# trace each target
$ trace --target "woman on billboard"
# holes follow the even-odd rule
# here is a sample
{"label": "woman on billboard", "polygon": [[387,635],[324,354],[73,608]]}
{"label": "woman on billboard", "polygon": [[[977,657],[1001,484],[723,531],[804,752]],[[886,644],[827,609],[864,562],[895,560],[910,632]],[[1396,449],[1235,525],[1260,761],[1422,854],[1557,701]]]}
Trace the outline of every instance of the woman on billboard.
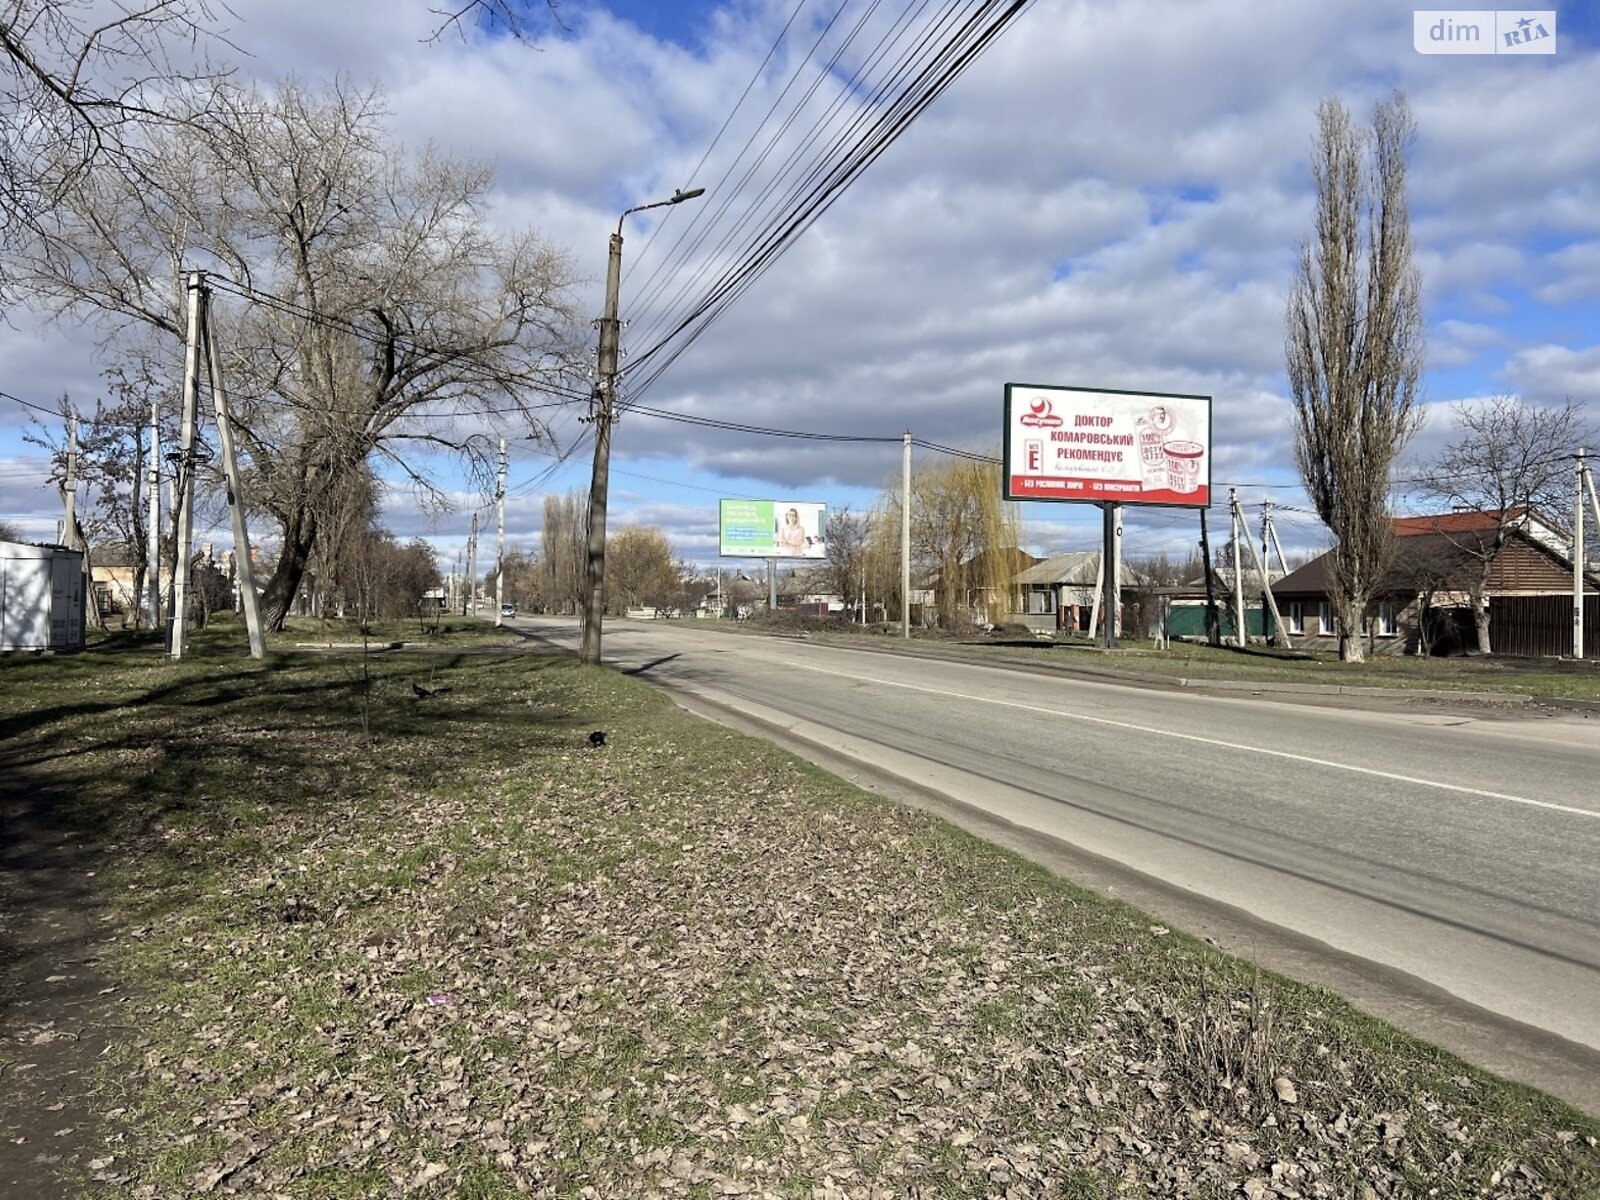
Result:
{"label": "woman on billboard", "polygon": [[800,521],[797,508],[791,507],[786,510],[782,524],[778,532],[778,551],[780,555],[789,556],[803,555],[807,539]]}

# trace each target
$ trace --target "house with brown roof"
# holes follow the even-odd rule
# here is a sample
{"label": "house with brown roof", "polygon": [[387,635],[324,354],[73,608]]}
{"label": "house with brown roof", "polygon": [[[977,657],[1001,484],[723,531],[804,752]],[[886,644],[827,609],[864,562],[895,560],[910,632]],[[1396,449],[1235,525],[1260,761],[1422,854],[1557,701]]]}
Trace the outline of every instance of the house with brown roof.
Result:
{"label": "house with brown roof", "polygon": [[[1391,565],[1375,595],[1360,632],[1373,653],[1459,653],[1479,650],[1479,626],[1486,628],[1494,653],[1567,656],[1572,653],[1573,573],[1570,556],[1562,552],[1564,533],[1524,508],[1505,513],[1465,512],[1396,518],[1391,521],[1395,539]],[[1310,648],[1337,649],[1340,634],[1331,599],[1330,553],[1296,570],[1273,585],[1273,592],[1291,636]],[[1600,630],[1600,581],[1586,576],[1585,627]]]}

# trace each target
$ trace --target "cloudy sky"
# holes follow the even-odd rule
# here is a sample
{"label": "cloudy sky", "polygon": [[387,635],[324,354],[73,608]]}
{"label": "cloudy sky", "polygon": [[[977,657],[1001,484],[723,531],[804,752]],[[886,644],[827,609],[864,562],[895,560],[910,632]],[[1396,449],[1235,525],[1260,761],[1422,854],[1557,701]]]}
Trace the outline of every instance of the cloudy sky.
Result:
{"label": "cloudy sky", "polygon": [[[1006,381],[1212,395],[1216,487],[1280,505],[1279,533],[1295,547],[1325,543],[1293,472],[1283,351],[1283,301],[1312,208],[1307,160],[1318,100],[1337,94],[1361,117],[1396,86],[1407,92],[1418,123],[1410,192],[1428,327],[1427,424],[1409,453],[1425,456],[1448,437],[1451,402],[1510,390],[1538,402],[1573,397],[1600,409],[1600,140],[1593,131],[1600,80],[1600,6],[1571,0],[1558,10],[1555,55],[1421,55],[1413,47],[1413,8],[1379,0],[1036,0],[737,302],[636,398],[646,406],[762,427],[897,439],[905,429],[928,441],[998,453]],[[627,218],[622,309],[625,350],[642,356],[683,312],[721,243],[773,181],[804,160],[808,133],[841,129],[865,100],[841,93],[848,75],[917,3],[857,0],[561,0],[559,26],[535,11],[531,44],[480,31],[428,41],[438,21],[428,0],[234,0],[229,27],[244,77],[375,80],[385,88],[395,137],[497,163],[496,222],[540,229],[585,275],[580,307],[598,315],[608,236],[623,209],[699,185],[700,201]],[[806,498],[865,510],[899,470],[899,442],[808,441],[713,429],[635,412],[619,424],[613,460],[611,522],[660,525],[687,559],[712,561],[718,496]],[[44,404],[65,392],[91,410],[100,372],[91,331],[13,313],[0,334],[0,390]],[[544,494],[587,483],[590,454],[579,407],[552,410],[552,443],[514,445],[507,510],[510,543],[536,548]],[[0,518],[36,538],[54,538],[58,506],[41,457],[21,440],[27,410],[0,400]],[[449,562],[485,496],[460,488],[453,514],[423,514],[402,490],[391,496],[385,520],[400,536],[426,535]],[[1048,554],[1097,544],[1098,512],[1084,506],[1028,504],[1023,515],[1032,550]],[[1147,510],[1127,517],[1127,553],[1185,552],[1199,534],[1193,511]],[[762,156],[776,124],[808,93],[793,122]]]}

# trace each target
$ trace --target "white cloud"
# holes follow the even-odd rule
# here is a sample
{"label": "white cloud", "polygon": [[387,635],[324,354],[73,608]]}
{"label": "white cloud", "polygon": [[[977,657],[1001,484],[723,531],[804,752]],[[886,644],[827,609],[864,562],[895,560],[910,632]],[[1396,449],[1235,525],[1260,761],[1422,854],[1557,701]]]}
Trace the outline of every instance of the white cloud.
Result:
{"label": "white cloud", "polygon": [[[1420,126],[1411,178],[1417,247],[1429,311],[1454,315],[1432,327],[1431,367],[1469,368],[1499,346],[1524,345],[1505,365],[1505,382],[1529,393],[1593,395],[1600,364],[1578,334],[1504,298],[1526,288],[1545,304],[1571,304],[1600,295],[1600,143],[1590,135],[1600,56],[1570,41],[1553,60],[1489,62],[1414,54],[1408,12],[1381,0],[1332,5],[1263,5],[1242,0],[1063,0],[1034,6],[645,396],[645,403],[765,426],[895,437],[906,427],[938,443],[995,447],[1002,383],[1020,380],[1214,394],[1217,477],[1247,483],[1293,481],[1281,346],[1283,298],[1311,216],[1307,160],[1318,99],[1337,92],[1362,116],[1395,84],[1407,88]],[[622,209],[693,183],[712,189],[692,205],[627,219],[624,341],[636,361],[662,330],[644,287],[679,235],[735,197],[721,173],[793,69],[795,37],[700,172],[694,169],[791,7],[738,5],[719,12],[694,50],[662,44],[586,4],[562,7],[572,33],[549,32],[534,48],[504,40],[424,43],[434,20],[424,0],[291,4],[239,0],[235,39],[253,53],[243,72],[383,79],[399,137],[498,161],[497,221],[545,230],[588,279],[581,304],[598,314],[606,241]],[[615,463],[665,477],[696,468],[740,488],[813,489],[860,501],[897,472],[899,445],[767,439],[633,416],[619,426]],[[31,399],[92,386],[96,368],[79,341],[0,332],[2,385]],[[668,487],[618,476],[614,521],[656,518],[689,548],[708,537]],[[464,536],[465,516],[437,525],[397,496],[387,511],[392,526],[452,545]],[[1029,519],[1064,545],[1095,523],[1058,509]],[[511,505],[514,536],[536,545],[541,496],[534,490]],[[1184,521],[1166,515],[1134,525],[1149,539],[1190,539]]]}
{"label": "white cloud", "polygon": [[1600,296],[1600,239],[1573,243],[1546,257],[1541,264],[1548,273],[1548,281],[1533,288],[1533,295],[1542,302],[1553,305],[1567,304],[1576,300]]}
{"label": "white cloud", "polygon": [[1578,349],[1552,344],[1543,344],[1519,351],[1505,364],[1504,375],[1511,388],[1532,403],[1539,404],[1565,401],[1569,396],[1587,404],[1589,398],[1600,395],[1600,345],[1592,345]]}

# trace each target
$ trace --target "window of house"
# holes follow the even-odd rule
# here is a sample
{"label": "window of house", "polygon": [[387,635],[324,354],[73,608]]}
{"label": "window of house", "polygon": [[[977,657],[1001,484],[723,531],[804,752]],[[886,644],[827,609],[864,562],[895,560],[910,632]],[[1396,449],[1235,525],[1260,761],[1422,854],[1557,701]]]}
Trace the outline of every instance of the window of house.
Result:
{"label": "window of house", "polygon": [[1398,629],[1394,604],[1388,601],[1379,603],[1377,618],[1377,636],[1392,637],[1397,635]]}
{"label": "window of house", "polygon": [[1331,601],[1324,600],[1319,602],[1318,616],[1319,622],[1319,633],[1326,636],[1330,636],[1336,634],[1336,628]]}
{"label": "window of house", "polygon": [[1288,632],[1292,634],[1304,634],[1304,619],[1303,602],[1296,600],[1288,602],[1283,614]]}

